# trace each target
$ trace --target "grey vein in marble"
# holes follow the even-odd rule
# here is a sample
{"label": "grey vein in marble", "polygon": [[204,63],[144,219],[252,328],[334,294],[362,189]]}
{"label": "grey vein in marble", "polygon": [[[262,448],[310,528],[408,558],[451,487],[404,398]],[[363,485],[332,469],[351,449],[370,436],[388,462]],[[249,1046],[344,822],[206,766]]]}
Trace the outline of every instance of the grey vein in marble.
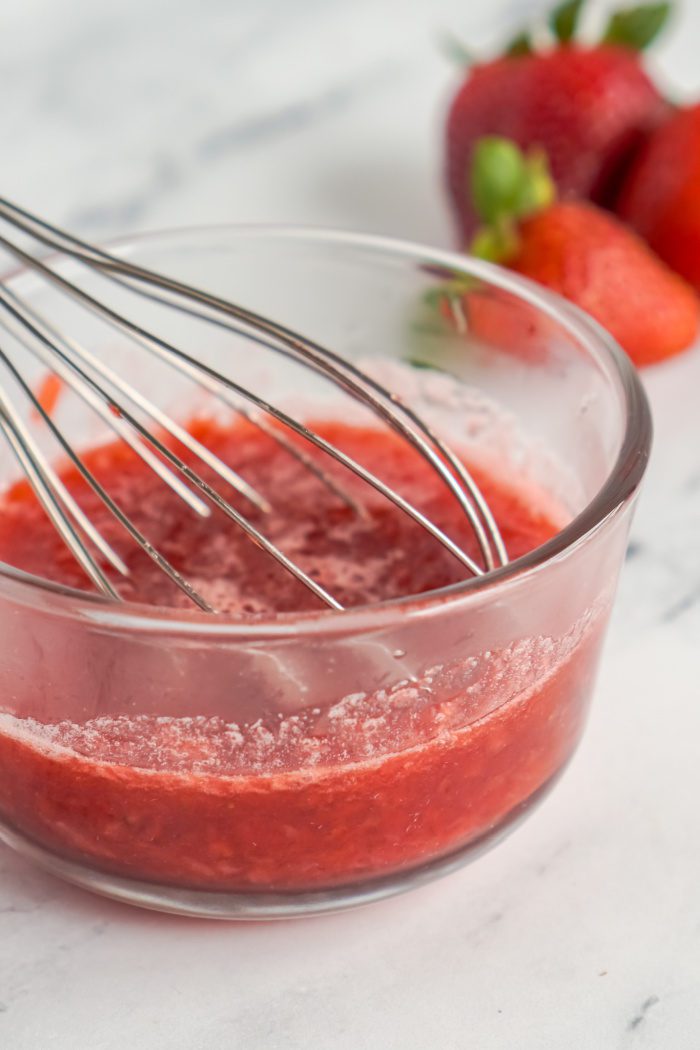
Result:
{"label": "grey vein in marble", "polygon": [[636,1030],[643,1024],[650,1009],[660,1002],[659,998],[655,995],[651,995],[644,1000],[640,1006],[638,1011],[629,1021],[627,1027],[627,1031],[632,1032]]}

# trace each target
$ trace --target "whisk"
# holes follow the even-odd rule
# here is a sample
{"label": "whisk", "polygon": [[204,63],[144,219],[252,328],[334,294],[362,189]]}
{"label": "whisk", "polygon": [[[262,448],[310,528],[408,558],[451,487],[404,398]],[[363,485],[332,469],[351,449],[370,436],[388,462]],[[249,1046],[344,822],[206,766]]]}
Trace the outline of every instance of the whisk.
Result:
{"label": "whisk", "polygon": [[[507,552],[490,508],[469,470],[451,448],[411,406],[361,368],[331,350],[269,318],[219,296],[95,247],[0,197],[0,218],[7,224],[0,245],[21,264],[129,340],[249,420],[292,455],[359,515],[363,509],[323,465],[324,456],[341,465],[372,487],[434,537],[471,575],[479,576],[507,563]],[[292,360],[333,383],[406,441],[430,466],[462,509],[477,541],[481,565],[410,502],[362,464],[300,420],[241,383],[92,294],[55,266],[67,256],[118,285],[131,296],[146,298],[202,322],[216,326]],[[341,602],[308,573],[177,453],[165,435],[172,437],[243,498],[265,513],[271,509],[268,500],[202,442],[78,340],[58,327],[6,284],[0,283],[0,324],[90,407],[118,438],[123,441],[197,514],[222,513],[332,610],[343,610]],[[6,387],[0,384],[0,429],[53,525],[99,593],[109,599],[121,601],[119,591],[97,559],[97,552],[118,575],[129,576],[128,567],[78,504],[24,422]],[[0,340],[0,360],[47,427],[70,462],[131,538],[199,609],[211,613],[217,611],[180,571],[158,550],[114,500],[79,455]]]}

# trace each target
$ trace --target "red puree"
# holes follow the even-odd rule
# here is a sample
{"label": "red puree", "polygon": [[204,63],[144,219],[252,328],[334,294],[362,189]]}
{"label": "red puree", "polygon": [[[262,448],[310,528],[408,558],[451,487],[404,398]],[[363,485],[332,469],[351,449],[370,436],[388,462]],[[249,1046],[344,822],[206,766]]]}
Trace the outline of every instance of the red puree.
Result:
{"label": "red puree", "polygon": [[[599,633],[593,624],[578,624],[564,639],[533,639],[427,670],[419,680],[366,694],[359,679],[357,692],[321,709],[312,705],[284,717],[260,703],[261,719],[239,725],[209,716],[185,718],[161,714],[124,715],[124,698],[85,700],[86,711],[99,713],[87,721],[38,722],[0,705],[0,810],[6,825],[62,857],[139,879],[203,889],[298,889],[334,885],[418,865],[483,835],[505,820],[551,779],[571,752],[580,730]],[[334,475],[365,504],[367,516],[357,516],[271,440],[247,425],[226,429],[198,422],[194,431],[275,505],[265,518],[240,497],[230,498],[348,606],[428,590],[462,578],[461,565],[417,525],[339,467]],[[319,608],[318,601],[218,513],[198,519],[123,445],[109,445],[88,454],[90,466],[139,527],[218,609],[250,617]],[[454,499],[414,453],[390,434],[326,423],[318,429],[415,502],[451,536],[473,551],[476,544]],[[35,573],[79,587],[86,581],[24,482],[6,494],[0,519],[0,558]],[[133,582],[121,587],[125,596],[139,601],[181,606],[188,602],[128,539],[77,475],[67,469],[64,480],[131,568]],[[478,477],[501,528],[512,559],[551,538],[557,527],[542,499],[518,492],[491,476]],[[97,680],[108,689],[112,674],[106,655]],[[81,660],[80,652],[66,652],[66,663]],[[194,695],[185,709],[198,712]]]}

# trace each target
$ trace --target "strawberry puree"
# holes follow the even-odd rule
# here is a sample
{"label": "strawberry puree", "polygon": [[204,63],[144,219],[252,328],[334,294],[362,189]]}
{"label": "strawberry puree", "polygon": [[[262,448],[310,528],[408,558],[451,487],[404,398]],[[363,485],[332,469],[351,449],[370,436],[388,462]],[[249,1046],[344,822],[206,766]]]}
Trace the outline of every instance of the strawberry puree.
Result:
{"label": "strawberry puree", "polygon": [[[0,813],[6,825],[56,854],[110,872],[158,883],[211,890],[320,888],[388,874],[451,852],[495,828],[550,780],[570,755],[580,732],[601,632],[593,613],[560,638],[534,638],[422,671],[417,679],[370,692],[358,691],[321,708],[310,704],[294,715],[265,712],[256,722],[236,724],[215,716],[127,715],[122,707],[81,722],[22,718],[0,696]],[[247,425],[225,429],[199,422],[194,431],[275,505],[269,516],[250,509],[250,517],[348,606],[439,588],[463,577],[461,565],[416,525],[339,468],[334,475],[367,510],[359,517],[270,440]],[[120,444],[92,451],[89,464],[143,531],[218,609],[250,619],[318,608],[318,601],[217,514],[199,520]],[[416,456],[390,434],[327,423],[320,430],[412,500],[453,537],[476,553],[472,536],[455,501]],[[0,558],[79,588],[86,583],[23,483],[6,495],[0,520]],[[484,475],[478,479],[500,524],[512,558],[548,540],[559,524],[545,503]],[[67,470],[63,478],[132,569],[124,595],[138,601],[179,606],[186,600],[110,521],[79,477]],[[244,498],[230,497],[248,514]]]}

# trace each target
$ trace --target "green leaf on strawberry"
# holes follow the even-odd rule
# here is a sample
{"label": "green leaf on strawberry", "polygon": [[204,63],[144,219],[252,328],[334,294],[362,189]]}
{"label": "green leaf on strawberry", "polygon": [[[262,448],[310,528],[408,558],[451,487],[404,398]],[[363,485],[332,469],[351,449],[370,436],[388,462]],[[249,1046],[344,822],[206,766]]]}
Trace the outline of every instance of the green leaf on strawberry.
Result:
{"label": "green leaf on strawberry", "polygon": [[479,215],[485,223],[496,223],[503,215],[511,213],[517,206],[525,179],[525,158],[516,145],[507,139],[495,136],[489,136],[481,139],[476,146],[471,178],[472,196]]}
{"label": "green leaf on strawberry", "polygon": [[570,43],[575,35],[581,13],[585,0],[566,0],[551,12],[549,19],[549,25],[557,40],[561,43]]}
{"label": "green leaf on strawberry", "polygon": [[467,69],[476,63],[477,59],[473,52],[471,52],[461,39],[449,32],[441,33],[440,42],[441,49],[449,61],[458,67]]}
{"label": "green leaf on strawberry", "polygon": [[[477,209],[483,222],[472,243],[473,253],[508,266],[512,270],[551,289],[588,312],[607,329],[637,364],[648,364],[679,352],[694,342],[700,318],[700,304],[692,288],[662,262],[635,233],[609,213],[584,200],[556,201],[542,152],[525,152],[512,142],[492,136],[478,141],[474,151],[474,186],[479,188],[480,196]],[[484,327],[497,334],[496,343],[502,346],[506,329],[497,310],[487,311],[477,325],[483,338]],[[458,304],[472,334],[475,326],[475,296],[469,293]],[[529,326],[513,326],[519,340],[527,344]]]}
{"label": "green leaf on strawberry", "polygon": [[476,208],[482,221],[487,224],[495,224],[505,217],[520,217],[546,206],[552,200],[554,191],[546,160],[541,151],[533,149],[525,153],[514,142],[499,136],[485,136],[479,140],[475,148],[471,176],[471,190]]}
{"label": "green leaf on strawberry", "polygon": [[525,32],[521,32],[505,47],[504,54],[510,57],[515,57],[533,54],[533,48],[531,39],[529,33]]}
{"label": "green leaf on strawberry", "polygon": [[405,359],[413,368],[425,371],[434,371],[444,374],[446,371],[434,362],[426,361],[416,357],[409,357]]}
{"label": "green leaf on strawberry", "polygon": [[508,258],[517,248],[517,221],[543,209],[554,201],[555,190],[545,155],[536,148],[523,152],[513,141],[497,136],[485,136],[476,144],[471,173],[471,189],[474,205],[482,223],[475,235],[471,245],[472,254],[488,260],[498,262]]}
{"label": "green leaf on strawberry", "polygon": [[671,3],[661,2],[618,11],[611,17],[602,41],[607,44],[626,47],[638,51],[643,50],[653,42],[667,23],[672,9]]}

